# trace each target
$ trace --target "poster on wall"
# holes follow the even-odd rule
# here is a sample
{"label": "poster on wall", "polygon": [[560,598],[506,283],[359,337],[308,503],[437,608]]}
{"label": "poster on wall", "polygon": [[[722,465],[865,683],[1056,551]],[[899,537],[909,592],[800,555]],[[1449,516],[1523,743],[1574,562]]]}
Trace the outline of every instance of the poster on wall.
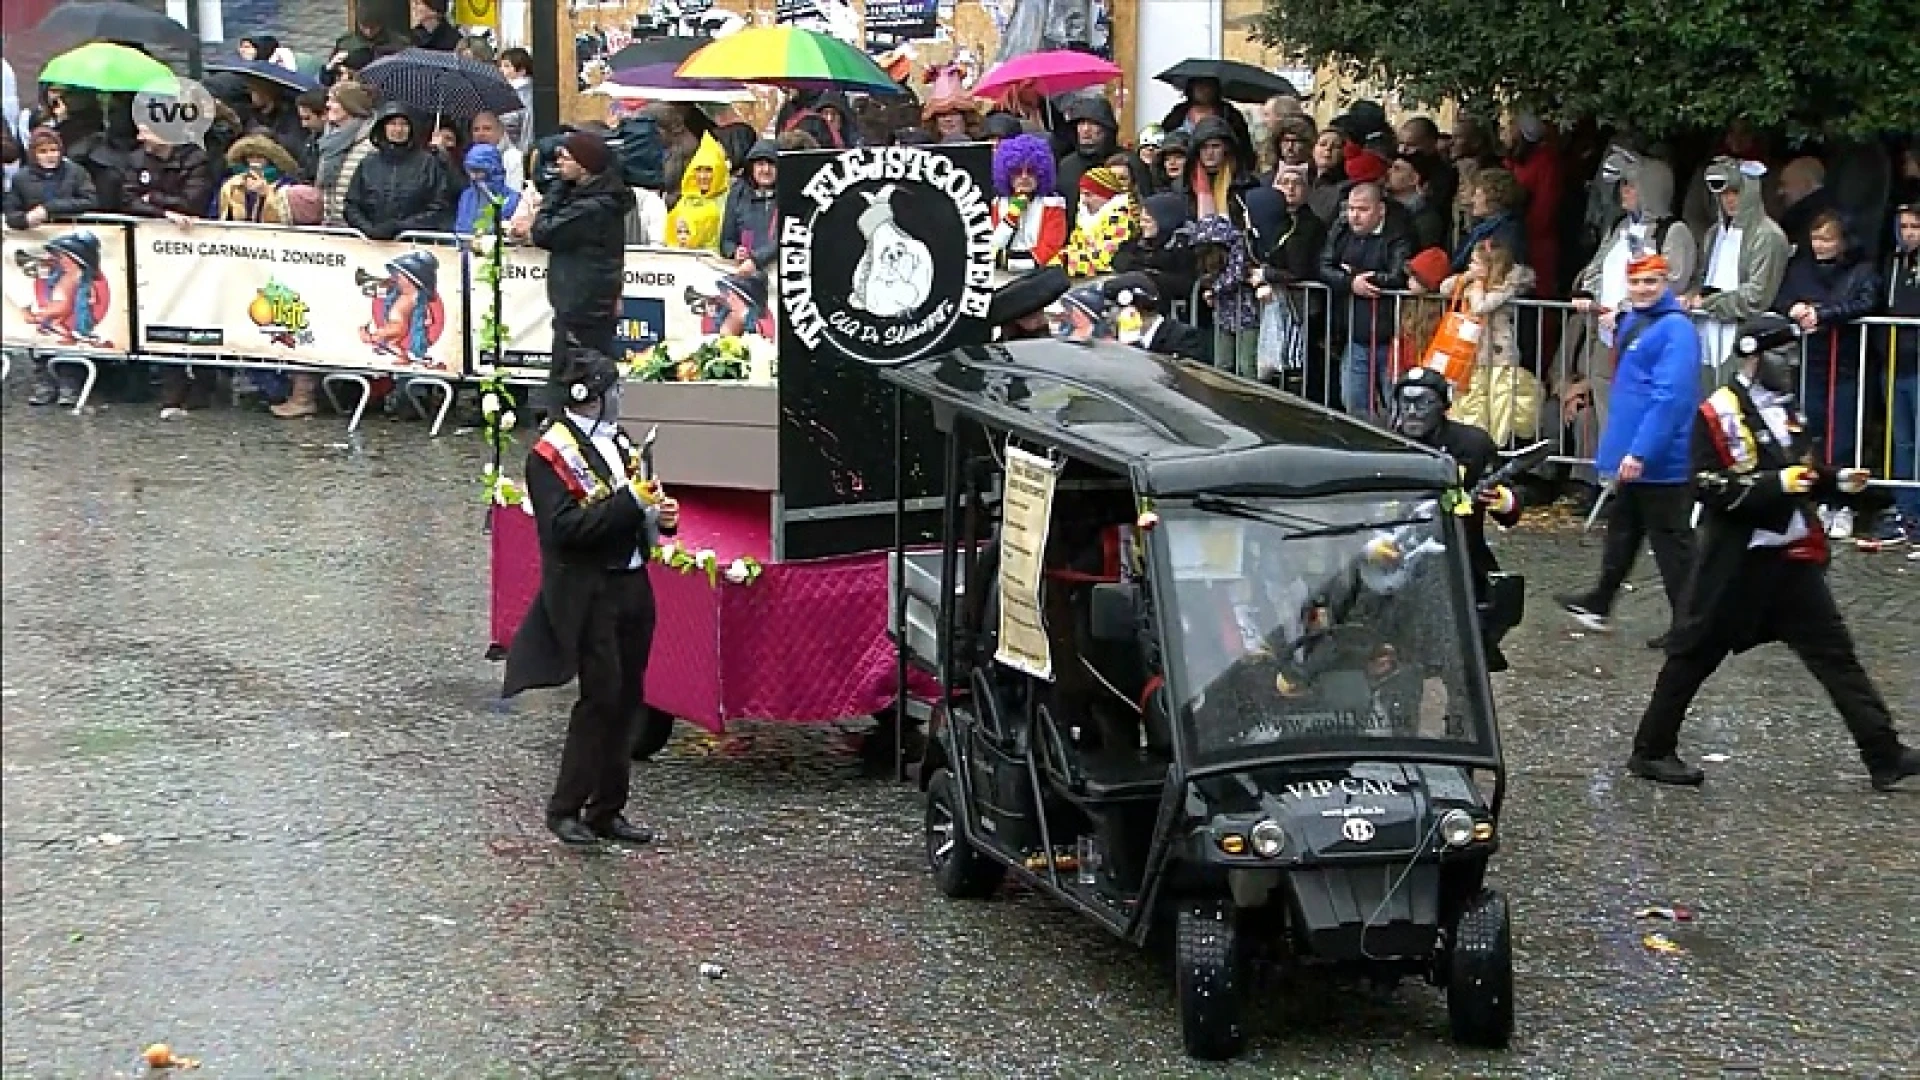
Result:
{"label": "poster on wall", "polygon": [[[741,337],[762,368],[771,369],[774,351],[774,319],[764,283],[746,280],[694,253],[654,249],[630,249],[625,256],[623,295],[616,330],[620,364],[636,363],[663,341],[673,356],[682,357],[718,333]],[[553,314],[546,293],[547,252],[531,246],[508,247],[501,282],[501,320],[508,332],[502,369],[513,380],[545,380],[551,362]],[[488,353],[479,345],[480,313],[493,304],[488,286],[476,284],[472,301],[476,310],[472,323],[474,368],[481,375],[493,371]]]}
{"label": "poster on wall", "polygon": [[157,223],[142,225],[135,235],[134,276],[140,296],[140,351],[186,355],[215,355],[247,361],[460,377],[465,370],[464,301],[460,252],[451,247],[379,242],[327,234],[197,222],[189,229]]}
{"label": "poster on wall", "polygon": [[938,38],[941,12],[938,0],[867,0],[865,7],[865,24],[869,49],[885,49],[910,41],[930,41]]}
{"label": "poster on wall", "polygon": [[857,44],[860,39],[860,12],[847,0],[775,0],[775,16],[778,23],[827,34],[849,43]]}
{"label": "poster on wall", "polygon": [[131,351],[127,264],[127,228],[115,225],[83,224],[45,226],[7,232],[5,261],[0,273],[0,293],[4,293],[4,306],[0,308],[0,334],[6,346],[87,354],[122,354]]}
{"label": "poster on wall", "polygon": [[[787,520],[782,551],[792,559],[870,549],[877,537],[844,518],[808,521],[808,511],[867,504],[889,540],[896,461],[895,391],[879,378],[879,369],[989,340],[986,312],[992,297],[990,151],[983,145],[877,148],[781,154],[777,198],[779,215],[780,483]],[[942,444],[924,402],[908,402],[898,460],[908,499],[938,494]]]}

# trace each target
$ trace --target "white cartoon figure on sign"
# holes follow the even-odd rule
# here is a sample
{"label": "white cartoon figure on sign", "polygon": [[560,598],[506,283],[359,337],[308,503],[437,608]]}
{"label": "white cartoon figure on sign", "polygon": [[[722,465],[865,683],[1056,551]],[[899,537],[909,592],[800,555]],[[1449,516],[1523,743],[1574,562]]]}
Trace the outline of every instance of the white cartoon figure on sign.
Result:
{"label": "white cartoon figure on sign", "polygon": [[853,308],[877,318],[897,318],[914,313],[926,302],[933,288],[934,263],[929,249],[895,223],[892,201],[896,187],[889,183],[875,193],[864,195],[870,204],[857,221],[868,245],[855,270],[849,301]]}

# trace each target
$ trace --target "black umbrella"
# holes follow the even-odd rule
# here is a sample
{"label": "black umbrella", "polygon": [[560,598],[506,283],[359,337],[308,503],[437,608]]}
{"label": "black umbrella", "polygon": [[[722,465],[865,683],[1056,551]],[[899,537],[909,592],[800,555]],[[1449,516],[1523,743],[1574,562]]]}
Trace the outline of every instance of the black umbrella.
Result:
{"label": "black umbrella", "polygon": [[319,81],[310,76],[266,61],[234,58],[208,61],[203,65],[206,72],[233,74],[261,80],[291,91],[296,94],[321,89]]}
{"label": "black umbrella", "polygon": [[34,29],[54,43],[108,41],[170,46],[190,51],[196,46],[193,34],[184,26],[163,14],[123,0],[79,0],[59,4]]}
{"label": "black umbrella", "polygon": [[702,35],[660,37],[633,43],[607,57],[606,63],[610,71],[619,72],[661,64],[672,64],[677,66],[701,48],[712,42],[712,38]]}
{"label": "black umbrella", "polygon": [[1276,95],[1299,96],[1298,90],[1285,77],[1245,63],[1220,59],[1194,58],[1183,61],[1157,76],[1156,80],[1184,91],[1190,81],[1198,79],[1212,79],[1220,82],[1222,99],[1233,102],[1259,104]]}
{"label": "black umbrella", "polygon": [[400,103],[426,116],[445,117],[464,123],[483,111],[503,115],[523,108],[520,98],[496,67],[447,52],[412,48],[376,61],[361,71],[359,81],[377,91],[382,101]]}

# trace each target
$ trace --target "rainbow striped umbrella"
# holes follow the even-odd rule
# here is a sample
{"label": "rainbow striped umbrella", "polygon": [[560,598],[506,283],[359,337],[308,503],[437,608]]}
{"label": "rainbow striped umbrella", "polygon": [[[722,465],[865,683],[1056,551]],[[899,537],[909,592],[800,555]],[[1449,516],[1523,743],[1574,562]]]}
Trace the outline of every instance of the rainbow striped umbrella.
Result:
{"label": "rainbow striped umbrella", "polygon": [[675,74],[682,79],[717,79],[809,90],[838,90],[881,94],[906,92],[861,51],[829,35],[790,26],[772,26],[746,29],[719,39],[696,52],[680,65]]}

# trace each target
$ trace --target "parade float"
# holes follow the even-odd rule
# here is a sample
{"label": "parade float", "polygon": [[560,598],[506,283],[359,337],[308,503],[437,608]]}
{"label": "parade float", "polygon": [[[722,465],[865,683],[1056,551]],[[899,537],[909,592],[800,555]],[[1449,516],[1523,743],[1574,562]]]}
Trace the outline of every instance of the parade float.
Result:
{"label": "parade float", "polygon": [[[665,743],[674,717],[717,734],[738,719],[818,724],[893,712],[904,678],[889,633],[888,551],[896,542],[895,492],[908,498],[910,541],[935,535],[940,502],[941,447],[926,408],[905,403],[877,375],[882,366],[986,341],[988,155],[983,146],[782,154],[778,200],[783,242],[774,282],[742,282],[728,265],[679,253],[630,250],[622,336],[628,378],[621,393],[621,422],[648,450],[654,473],[682,506],[678,538],[657,551],[651,571],[658,613],[645,697],[654,714],[640,742],[641,756]],[[534,518],[509,474],[517,461],[490,466],[493,651],[503,652],[539,589],[539,550]],[[546,322],[537,306],[508,296],[491,326],[505,344],[485,386],[489,439],[502,451],[520,418],[510,405],[513,389],[544,380]],[[515,262],[543,257],[515,249],[496,262],[507,292],[527,292]],[[895,453],[896,426],[907,450]]]}

